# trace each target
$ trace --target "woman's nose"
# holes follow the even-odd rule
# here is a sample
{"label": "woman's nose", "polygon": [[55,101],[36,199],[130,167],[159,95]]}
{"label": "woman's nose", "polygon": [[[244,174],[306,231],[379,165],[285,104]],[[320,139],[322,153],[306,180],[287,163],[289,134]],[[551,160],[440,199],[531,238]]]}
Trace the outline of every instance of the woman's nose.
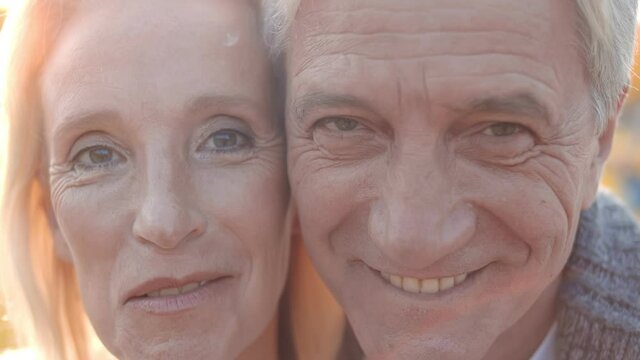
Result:
{"label": "woman's nose", "polygon": [[437,163],[428,159],[429,155],[401,159],[389,169],[389,175],[381,184],[380,197],[373,202],[369,218],[369,237],[388,260],[405,268],[413,270],[425,269],[434,263],[466,245],[473,237],[476,227],[476,215],[474,209],[462,200],[453,196],[452,182],[445,170],[439,168]]}
{"label": "woman's nose", "polygon": [[164,161],[156,161],[147,166],[147,170],[140,188],[144,190],[133,227],[133,233],[138,240],[152,244],[164,250],[174,249],[187,240],[195,238],[204,233],[207,224],[205,216],[200,212],[188,173],[185,165],[178,165],[164,159]]}

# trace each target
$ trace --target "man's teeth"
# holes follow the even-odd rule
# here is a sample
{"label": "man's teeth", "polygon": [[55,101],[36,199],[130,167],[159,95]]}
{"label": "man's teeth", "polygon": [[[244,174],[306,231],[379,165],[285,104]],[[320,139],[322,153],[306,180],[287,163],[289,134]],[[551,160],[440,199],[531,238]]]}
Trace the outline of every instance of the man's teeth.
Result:
{"label": "man's teeth", "polygon": [[457,276],[439,278],[427,279],[420,279],[409,277],[404,277],[381,272],[382,277],[394,286],[408,292],[415,293],[427,293],[432,294],[449,289],[463,282],[467,278],[467,273],[457,275]]}
{"label": "man's teeth", "polygon": [[191,292],[199,288],[207,283],[209,281],[201,281],[199,282],[195,282],[189,283],[181,287],[166,288],[151,292],[147,293],[147,297],[173,296],[175,295],[187,293]]}

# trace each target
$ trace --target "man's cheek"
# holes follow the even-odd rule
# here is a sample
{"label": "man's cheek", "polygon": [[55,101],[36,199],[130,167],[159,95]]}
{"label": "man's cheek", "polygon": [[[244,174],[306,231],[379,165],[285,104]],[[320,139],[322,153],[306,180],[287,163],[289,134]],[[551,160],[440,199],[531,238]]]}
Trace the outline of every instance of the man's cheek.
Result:
{"label": "man's cheek", "polygon": [[336,216],[341,206],[339,198],[336,198],[334,193],[326,190],[326,186],[318,182],[301,183],[295,194],[299,214],[304,236],[311,233],[315,236],[324,234],[338,222]]}

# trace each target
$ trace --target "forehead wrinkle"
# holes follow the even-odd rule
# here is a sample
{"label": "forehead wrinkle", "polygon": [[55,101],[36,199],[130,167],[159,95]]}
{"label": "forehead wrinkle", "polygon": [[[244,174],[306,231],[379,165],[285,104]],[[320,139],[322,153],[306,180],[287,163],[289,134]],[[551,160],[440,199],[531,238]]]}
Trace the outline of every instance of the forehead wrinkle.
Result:
{"label": "forehead wrinkle", "polygon": [[[306,68],[316,67],[311,63],[332,55],[348,58],[356,56],[371,60],[401,61],[443,57],[458,56],[501,55],[519,57],[518,62],[522,59],[547,67],[542,59],[546,57],[546,48],[542,42],[504,31],[486,31],[480,29],[473,32],[465,32],[457,31],[449,32],[437,31],[429,33],[411,34],[386,34],[360,35],[347,34],[341,35],[322,35],[302,37],[302,46],[292,48],[292,55],[297,63],[296,75]],[[556,70],[546,71],[553,78]],[[324,60],[323,63],[335,66],[331,62]],[[475,67],[470,67],[467,71],[472,71]]]}
{"label": "forehead wrinkle", "polygon": [[[389,61],[400,61],[411,58],[418,59],[426,55],[461,54],[477,55],[490,53],[511,54],[539,62],[537,57],[545,57],[545,44],[533,37],[542,31],[551,32],[550,17],[542,10],[546,7],[528,4],[525,9],[503,6],[500,1],[491,6],[484,4],[478,9],[468,9],[469,2],[455,2],[466,9],[455,8],[448,2],[428,2],[430,9],[415,9],[416,1],[405,3],[411,5],[400,12],[402,16],[372,8],[371,3],[354,1],[339,3],[328,1],[315,4],[303,2],[307,9],[301,9],[294,24],[294,31],[300,34],[298,46],[292,46],[292,53],[299,53],[294,59],[305,68],[313,66],[308,63],[325,55],[338,54],[361,55],[373,59],[383,59],[387,56]],[[416,45],[423,38],[423,52],[416,51]],[[372,21],[367,15],[373,14],[379,17],[379,21]],[[464,41],[468,46],[455,45]],[[398,7],[384,2],[384,6]],[[432,9],[441,5],[444,9]],[[361,9],[351,9],[354,5]],[[301,68],[293,71],[299,73]]]}
{"label": "forehead wrinkle", "polygon": [[528,74],[522,72],[514,71],[498,71],[494,72],[488,72],[481,74],[464,74],[452,76],[453,75],[431,75],[427,78],[430,80],[441,80],[439,79],[453,80],[464,79],[476,77],[481,78],[486,78],[492,76],[515,76],[525,78],[529,81],[544,88],[548,91],[553,94],[557,93],[556,88],[550,84],[547,83],[539,79],[532,77]]}
{"label": "forehead wrinkle", "polygon": [[396,78],[396,97],[397,95],[396,107],[401,110],[403,102],[402,87],[402,80],[401,82],[400,78]]}
{"label": "forehead wrinkle", "polygon": [[[399,11],[410,11],[416,8],[416,5],[422,5],[431,7],[438,4],[441,7],[453,7],[463,5],[468,5],[468,0],[398,0],[391,2],[387,0],[363,0],[359,2],[355,1],[346,2],[338,1],[333,3],[328,1],[326,3],[329,10],[347,10],[365,8],[365,6],[359,5],[364,3],[370,8],[378,9],[375,6],[385,6],[385,9]],[[488,7],[505,8],[512,3],[505,0],[490,0],[492,1],[484,7]],[[318,1],[312,2],[309,4],[314,7],[319,3],[325,6],[325,3]],[[352,5],[356,3],[357,8]]]}
{"label": "forehead wrinkle", "polygon": [[402,34],[353,35],[349,34],[307,39],[303,45],[305,57],[312,58],[324,55],[351,54],[362,55],[372,59],[406,60],[411,59],[442,56],[468,56],[488,54],[514,55],[536,62],[541,63],[539,58],[544,56],[540,42],[524,38],[518,35],[498,31],[494,32],[477,31],[468,33],[452,32],[436,32],[406,35]]}
{"label": "forehead wrinkle", "polygon": [[[525,77],[543,86],[553,92],[557,92],[559,79],[555,68],[550,69],[546,64],[540,61],[521,58],[505,67],[498,60],[511,60],[510,57],[517,57],[516,55],[506,54],[482,54],[449,56],[444,55],[424,57],[418,56],[414,58],[398,59],[377,58],[356,53],[336,53],[328,55],[319,56],[315,58],[309,57],[304,60],[304,67],[300,66],[296,69],[295,78],[304,74],[302,73],[315,71],[322,74],[325,78],[328,74],[339,75],[344,78],[352,68],[359,69],[358,65],[353,67],[353,62],[360,62],[364,61],[388,69],[390,62],[396,62],[402,65],[408,65],[408,62],[421,62],[423,76],[427,79],[451,79],[465,77],[488,77],[498,75],[517,75]],[[493,56],[490,69],[480,69],[471,65],[481,61],[483,56]],[[524,72],[524,68],[530,69],[536,67],[540,70],[535,72]],[[470,66],[457,60],[465,60],[469,62]]]}
{"label": "forehead wrinkle", "polygon": [[[439,8],[416,8],[416,3],[412,2],[410,6],[402,9],[392,8],[379,9],[369,5],[358,4],[359,8],[343,8],[351,2],[344,2],[339,9],[310,9],[304,10],[306,2],[303,2],[302,10],[298,14],[298,19],[305,22],[304,30],[309,32],[340,33],[347,32],[365,34],[385,32],[392,33],[413,33],[429,31],[458,31],[473,30],[470,19],[476,21],[482,21],[482,26],[490,30],[498,30],[494,24],[500,24],[500,30],[507,30],[524,36],[531,37],[528,32],[522,31],[522,27],[532,30],[546,29],[550,19],[544,11],[535,11],[529,6],[528,11],[520,8],[482,5],[478,7],[468,8],[474,3],[464,2],[464,7],[451,7],[449,3]],[[385,6],[396,3],[385,2]],[[322,5],[330,6],[330,2],[326,5],[322,1]]]}
{"label": "forehead wrinkle", "polygon": [[421,70],[422,74],[421,78],[422,80],[422,87],[424,99],[424,103],[427,104],[427,111],[430,112],[430,103],[431,105],[429,90],[427,75],[427,71],[425,65],[426,64],[421,64]]}

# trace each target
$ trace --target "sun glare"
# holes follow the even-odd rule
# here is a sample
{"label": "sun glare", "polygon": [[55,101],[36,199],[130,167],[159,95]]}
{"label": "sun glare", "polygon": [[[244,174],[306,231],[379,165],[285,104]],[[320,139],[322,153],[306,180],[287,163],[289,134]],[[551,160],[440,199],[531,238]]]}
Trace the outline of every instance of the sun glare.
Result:
{"label": "sun glare", "polygon": [[0,0],[0,9],[6,9],[10,7],[11,3],[13,3],[16,1],[14,0]]}
{"label": "sun glare", "polygon": [[23,0],[0,0],[0,12],[5,12],[9,10],[14,6],[22,1]]}
{"label": "sun glare", "polygon": [[26,349],[18,349],[14,350],[9,350],[4,352],[0,354],[0,360],[35,360],[36,356],[34,352],[30,350]]}

